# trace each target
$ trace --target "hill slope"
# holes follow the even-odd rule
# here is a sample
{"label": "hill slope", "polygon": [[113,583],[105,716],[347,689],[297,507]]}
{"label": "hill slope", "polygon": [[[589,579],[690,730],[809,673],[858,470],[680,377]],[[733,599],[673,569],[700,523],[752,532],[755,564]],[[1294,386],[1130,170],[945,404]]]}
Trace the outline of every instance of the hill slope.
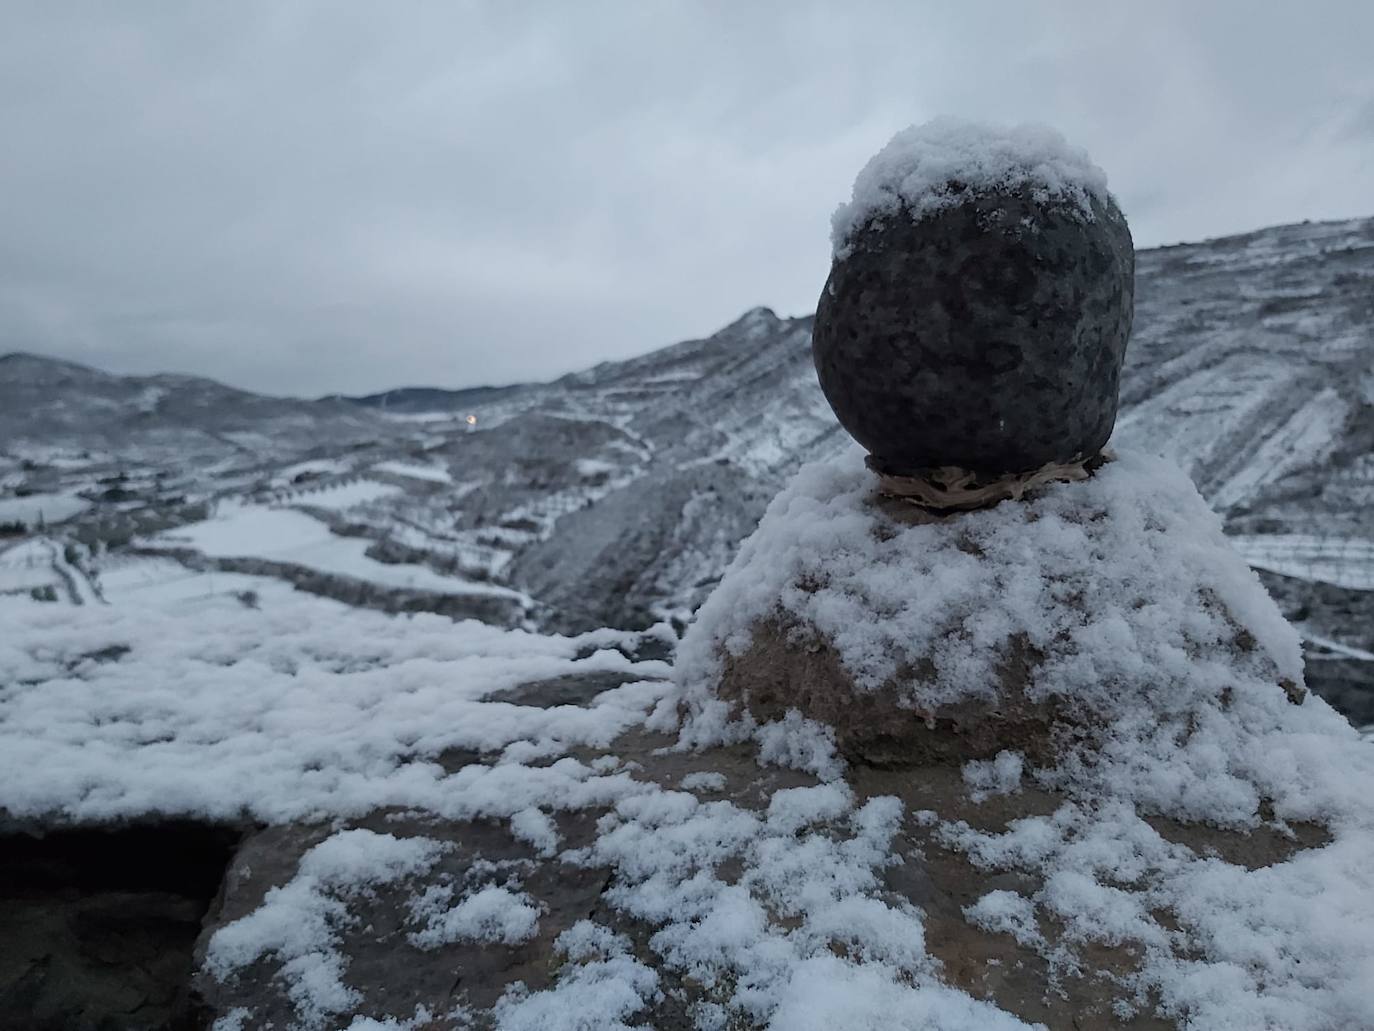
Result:
{"label": "hill slope", "polygon": [[[0,487],[91,495],[89,473],[68,457],[55,464],[18,438],[98,448],[126,467],[135,455],[150,470],[176,465],[180,492],[193,502],[228,498],[311,508],[299,479],[316,492],[360,479],[388,489],[353,487],[313,511],[334,529],[371,539],[371,557],[513,586],[533,596],[541,625],[569,631],[603,624],[629,626],[685,614],[699,604],[777,489],[801,462],[846,444],[815,383],[809,352],[810,321],[757,308],[715,334],[545,383],[495,389],[392,391],[356,405],[261,398],[185,377],[116,377],[42,359],[14,355],[0,363],[0,428],[12,464]],[[1374,537],[1374,293],[1374,219],[1270,228],[1236,237],[1144,251],[1139,256],[1136,329],[1128,356],[1117,441],[1172,455],[1191,473],[1253,561],[1272,570],[1307,575],[1314,560],[1351,566],[1336,582],[1360,583],[1369,551],[1349,544]],[[1339,613],[1322,621],[1328,635],[1368,648],[1367,631],[1345,634]],[[213,467],[186,460],[195,451],[237,456]],[[98,505],[76,523],[109,513]]]}

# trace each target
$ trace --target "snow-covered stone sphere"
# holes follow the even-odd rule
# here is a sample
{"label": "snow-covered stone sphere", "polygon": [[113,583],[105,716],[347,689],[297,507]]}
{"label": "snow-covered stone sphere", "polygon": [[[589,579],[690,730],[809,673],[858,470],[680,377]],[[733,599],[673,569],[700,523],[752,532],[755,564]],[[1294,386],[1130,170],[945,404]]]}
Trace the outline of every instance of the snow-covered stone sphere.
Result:
{"label": "snow-covered stone sphere", "polygon": [[1031,127],[1000,129],[942,120],[904,130],[867,164],[855,182],[852,199],[833,216],[834,262],[816,314],[812,349],[821,386],[841,425],[871,453],[879,470],[902,475],[951,465],[984,474],[1025,473],[1051,463],[1090,459],[1109,440],[1117,413],[1120,373],[1133,316],[1134,254],[1130,232],[1100,169],[1053,130]]}

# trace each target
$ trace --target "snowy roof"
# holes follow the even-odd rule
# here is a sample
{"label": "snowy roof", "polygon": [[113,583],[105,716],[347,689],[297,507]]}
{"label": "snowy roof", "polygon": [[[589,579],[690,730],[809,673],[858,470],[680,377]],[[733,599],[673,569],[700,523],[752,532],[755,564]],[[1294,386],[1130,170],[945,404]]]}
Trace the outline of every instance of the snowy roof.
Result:
{"label": "snowy roof", "polygon": [[836,257],[842,254],[856,232],[871,221],[902,215],[917,220],[955,203],[967,191],[1030,189],[1037,198],[1064,200],[1076,205],[1088,219],[1092,217],[1091,198],[1108,199],[1107,177],[1082,148],[1071,146],[1058,131],[1034,124],[1000,128],[946,117],[903,129],[864,166],[855,181],[851,201],[840,205],[832,219],[832,243]]}

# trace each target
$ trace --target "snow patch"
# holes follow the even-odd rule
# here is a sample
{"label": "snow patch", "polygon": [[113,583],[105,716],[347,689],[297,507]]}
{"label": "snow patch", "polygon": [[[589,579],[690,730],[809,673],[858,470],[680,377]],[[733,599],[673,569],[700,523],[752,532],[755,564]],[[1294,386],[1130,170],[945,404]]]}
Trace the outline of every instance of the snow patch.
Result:
{"label": "snow patch", "polygon": [[962,771],[963,780],[970,789],[970,796],[976,802],[980,802],[991,796],[1014,793],[1020,790],[1024,766],[1024,758],[1020,753],[1003,750],[992,760],[981,761],[975,760],[964,764]]}
{"label": "snow patch", "polygon": [[721,773],[709,771],[701,771],[684,776],[679,783],[681,789],[687,791],[720,791],[724,789],[727,782],[725,776]]}
{"label": "snow patch", "polygon": [[425,838],[399,838],[362,829],[341,831],[303,854],[294,877],[284,885],[269,891],[262,905],[252,913],[218,929],[208,943],[204,968],[218,980],[225,980],[267,954],[283,962],[278,975],[288,982],[288,995],[304,1028],[323,1028],[334,1014],[344,1013],[361,1000],[361,995],[342,980],[347,961],[340,951],[341,931],[353,923],[347,901],[373,887],[425,873],[449,846]]}
{"label": "snow patch", "polygon": [[452,476],[448,470],[437,466],[408,463],[397,461],[386,461],[372,466],[373,470],[418,480],[439,483],[452,483]]}
{"label": "snow patch", "polygon": [[504,886],[488,885],[464,898],[454,907],[445,911],[420,908],[419,913],[427,918],[424,930],[411,935],[411,941],[422,948],[434,948],[447,943],[467,941],[491,944],[515,945],[529,940],[537,931],[539,909],[526,894],[512,891]]}
{"label": "snow patch", "polygon": [[[249,609],[233,598],[211,597],[198,604],[57,607],[0,597],[0,807],[19,817],[112,820],[155,812],[217,820],[247,816],[273,823],[407,806],[456,818],[508,818],[532,808],[603,804],[646,788],[622,772],[601,773],[570,758],[538,767],[476,765],[448,773],[434,760],[448,749],[498,753],[514,742],[529,742],[545,755],[580,745],[605,746],[624,730],[641,722],[666,691],[667,665],[656,661],[633,662],[611,647],[634,636],[604,630],[578,638],[547,637],[428,615],[393,617],[286,592],[262,609]],[[522,706],[484,699],[533,680],[616,670],[644,678],[602,694],[590,708]],[[112,651],[119,657],[109,662],[89,658]]]}
{"label": "snow patch", "polygon": [[631,1026],[624,1021],[661,997],[658,973],[631,956],[629,939],[584,919],[559,936],[555,949],[568,960],[559,968],[557,984],[548,990],[531,994],[519,983],[506,993],[496,1007],[497,1027],[509,1031],[644,1031],[644,1025]]}
{"label": "snow patch", "polygon": [[918,220],[960,202],[969,192],[1028,189],[1038,202],[1067,201],[1091,221],[1093,200],[1109,202],[1106,176],[1081,148],[1070,146],[1058,131],[1040,126],[995,127],[945,117],[902,130],[860,170],[850,201],[840,206],[832,218],[832,241],[836,258],[840,258],[866,224],[900,216]]}
{"label": "snow patch", "polygon": [[52,525],[69,519],[89,508],[92,503],[74,494],[62,493],[37,493],[20,497],[0,498],[0,524],[17,522],[32,527],[42,524]]}
{"label": "snow patch", "polygon": [[[214,518],[186,525],[151,538],[146,543],[152,547],[194,549],[210,557],[253,558],[297,564],[328,573],[374,583],[387,588],[419,590],[454,595],[482,594],[509,597],[528,602],[527,596],[511,589],[445,575],[421,565],[379,562],[365,554],[374,542],[369,539],[335,535],[328,525],[303,512],[251,505],[227,507]],[[312,503],[310,496],[304,496],[301,503]]]}

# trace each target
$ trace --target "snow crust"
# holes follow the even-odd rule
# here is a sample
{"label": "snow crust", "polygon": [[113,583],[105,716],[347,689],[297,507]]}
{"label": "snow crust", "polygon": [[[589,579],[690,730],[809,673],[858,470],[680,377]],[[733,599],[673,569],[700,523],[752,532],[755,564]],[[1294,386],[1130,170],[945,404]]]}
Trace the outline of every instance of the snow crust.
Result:
{"label": "snow crust", "polygon": [[838,208],[832,219],[832,244],[837,258],[842,256],[859,230],[869,223],[901,216],[918,221],[956,203],[969,192],[1028,189],[1037,201],[1068,201],[1087,219],[1093,218],[1091,200],[1109,200],[1106,176],[1081,148],[1071,146],[1058,131],[1042,126],[999,127],[944,117],[902,130],[862,168],[854,184],[851,200]]}

